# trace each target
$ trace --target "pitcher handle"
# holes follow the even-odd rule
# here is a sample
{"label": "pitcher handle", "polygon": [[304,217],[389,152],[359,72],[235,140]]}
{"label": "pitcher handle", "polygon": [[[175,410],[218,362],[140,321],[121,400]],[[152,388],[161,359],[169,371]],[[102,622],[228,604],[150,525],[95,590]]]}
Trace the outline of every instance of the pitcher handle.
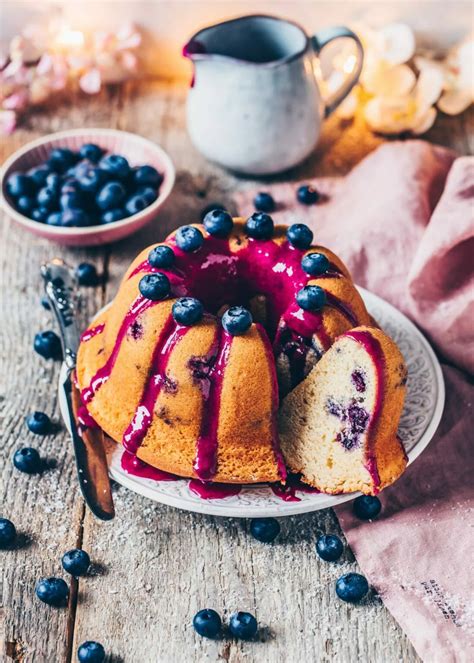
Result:
{"label": "pitcher handle", "polygon": [[346,27],[341,26],[337,27],[332,27],[321,30],[312,37],[312,44],[316,55],[319,55],[323,48],[332,41],[339,38],[350,38],[355,42],[357,49],[357,62],[355,67],[338,90],[325,100],[325,117],[329,116],[347,96],[358,81],[363,65],[364,53],[361,41],[355,33]]}

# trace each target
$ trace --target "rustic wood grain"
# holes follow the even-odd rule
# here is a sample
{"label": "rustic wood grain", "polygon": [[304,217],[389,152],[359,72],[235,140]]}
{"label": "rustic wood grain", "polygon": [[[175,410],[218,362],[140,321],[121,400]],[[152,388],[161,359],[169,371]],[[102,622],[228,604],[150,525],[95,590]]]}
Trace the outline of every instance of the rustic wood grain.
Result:
{"label": "rustic wood grain", "polygon": [[[419,660],[408,640],[376,595],[360,607],[347,606],[334,597],[334,582],[342,572],[358,569],[349,550],[340,564],[320,563],[313,549],[318,531],[341,533],[332,510],[282,520],[282,535],[275,545],[260,544],[248,535],[246,521],[208,517],[179,511],[155,504],[120,487],[115,488],[117,519],[102,524],[85,511],[77,488],[70,444],[64,430],[41,439],[28,433],[23,417],[34,409],[45,410],[58,420],[56,385],[59,366],[35,356],[31,349],[34,331],[52,326],[50,315],[39,306],[40,283],[37,269],[42,261],[58,254],[75,265],[83,259],[95,262],[109,276],[105,288],[83,289],[83,321],[113,296],[126,266],[139,249],[164,237],[176,225],[196,220],[196,211],[214,200],[233,207],[232,194],[238,189],[255,185],[255,181],[238,178],[205,161],[192,148],[184,130],[184,103],[186,91],[183,87],[150,82],[105,90],[97,99],[73,98],[65,105],[29,116],[26,126],[0,147],[2,159],[27,140],[59,129],[86,126],[108,126],[134,131],[160,143],[171,155],[178,169],[177,186],[162,214],[149,227],[114,246],[85,251],[60,248],[30,236],[3,219],[1,242],[1,301],[2,339],[0,350],[1,515],[12,518],[23,535],[18,549],[1,553],[3,575],[0,620],[0,660],[45,663],[75,661],[78,643],[90,638],[103,642],[115,663],[174,663],[179,661],[276,662],[288,660],[387,663]],[[318,151],[306,163],[284,176],[292,180],[321,174],[343,174],[383,140],[365,131],[359,121],[345,125],[334,117],[326,124]],[[56,610],[40,604],[34,597],[35,580],[46,574],[63,575],[59,561],[63,551],[81,544],[96,564],[93,575],[74,584],[69,609]],[[255,613],[261,626],[257,643],[240,643],[229,638],[213,642],[195,636],[191,624],[193,614],[202,607],[213,607],[226,616],[238,608]],[[467,153],[472,152],[473,112],[456,119],[442,117],[428,135],[429,139]],[[27,477],[13,470],[10,458],[15,448],[26,444],[38,447],[44,456],[56,460],[57,466],[38,477]]]}

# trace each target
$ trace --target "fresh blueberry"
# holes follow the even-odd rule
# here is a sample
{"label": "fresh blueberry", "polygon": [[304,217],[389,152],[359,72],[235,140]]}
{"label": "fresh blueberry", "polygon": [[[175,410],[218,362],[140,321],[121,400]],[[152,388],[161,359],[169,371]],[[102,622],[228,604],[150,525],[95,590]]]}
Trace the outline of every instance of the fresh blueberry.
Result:
{"label": "fresh blueberry", "polygon": [[22,173],[12,173],[7,180],[7,190],[10,196],[14,198],[18,198],[22,196],[29,196],[34,193],[35,185],[33,179],[29,176]]}
{"label": "fresh blueberry", "polygon": [[107,211],[102,214],[101,219],[101,223],[106,224],[115,222],[123,219],[128,216],[127,212],[124,209],[119,208],[113,209]]}
{"label": "fresh blueberry", "polygon": [[64,181],[61,185],[60,189],[62,194],[76,193],[81,191],[80,185],[77,179],[73,177],[70,177]]}
{"label": "fresh blueberry", "polygon": [[201,210],[200,215],[201,222],[203,222],[208,213],[214,210],[221,210],[225,211],[226,207],[222,204],[217,202],[212,202],[207,205]]}
{"label": "fresh blueberry", "polygon": [[255,197],[253,202],[256,210],[263,212],[269,213],[274,211],[276,207],[274,199],[270,193],[264,192],[259,192]]}
{"label": "fresh blueberry", "polygon": [[201,636],[209,638],[215,638],[221,632],[222,624],[221,619],[218,613],[212,609],[203,609],[196,613],[193,619],[193,626],[196,632]]}
{"label": "fresh blueberry", "polygon": [[102,157],[104,150],[97,145],[92,143],[88,143],[81,146],[79,151],[79,155],[82,159],[86,159],[94,163],[98,163]]}
{"label": "fresh blueberry", "polygon": [[233,336],[244,334],[250,327],[252,323],[252,316],[249,310],[240,306],[235,306],[228,309],[224,314],[222,318],[222,323],[224,330]]}
{"label": "fresh blueberry", "polygon": [[249,613],[243,612],[238,612],[231,615],[229,623],[229,629],[232,635],[237,638],[247,640],[251,639],[256,635],[258,628],[257,622],[254,616]]}
{"label": "fresh blueberry", "polygon": [[309,285],[299,290],[296,296],[296,300],[299,306],[304,310],[311,311],[320,310],[325,305],[326,299],[326,294],[322,287],[314,285]]}
{"label": "fresh blueberry", "polygon": [[125,204],[125,208],[128,214],[131,215],[137,214],[150,205],[149,201],[146,196],[138,195],[134,195],[127,200]]}
{"label": "fresh blueberry", "polygon": [[78,192],[73,191],[65,193],[63,192],[60,197],[60,206],[62,210],[69,209],[83,209],[86,204],[84,197]]}
{"label": "fresh blueberry", "polygon": [[252,238],[260,240],[267,240],[272,237],[274,229],[273,219],[268,214],[261,212],[255,212],[247,220],[245,225],[247,234]]}
{"label": "fresh blueberry", "polygon": [[[91,220],[89,216],[85,211],[81,209],[67,208],[61,214],[61,225],[65,227],[85,227],[91,225]],[[49,224],[49,218],[48,221]]]}
{"label": "fresh blueberry", "polygon": [[335,535],[323,535],[318,538],[316,544],[316,550],[319,557],[326,561],[335,561],[340,558],[343,552],[343,544],[340,538]]}
{"label": "fresh blueberry", "polygon": [[32,168],[26,173],[31,179],[33,181],[36,188],[40,188],[45,186],[47,177],[51,171],[47,166],[43,164]]}
{"label": "fresh blueberry", "polygon": [[208,212],[203,221],[203,224],[206,230],[210,235],[220,238],[226,238],[231,233],[233,226],[233,220],[231,215],[226,210],[215,209],[209,212]]}
{"label": "fresh blueberry", "polygon": [[159,187],[163,179],[162,175],[153,167],[149,165],[146,165],[135,168],[133,172],[133,180],[135,185],[140,186],[154,187],[155,189]]}
{"label": "fresh blueberry", "polygon": [[55,332],[48,330],[36,334],[34,338],[34,350],[44,358],[47,359],[62,359],[62,349],[60,340]]}
{"label": "fresh blueberry", "polygon": [[147,201],[148,205],[150,205],[157,199],[158,195],[156,190],[150,186],[142,187],[136,190],[136,195],[143,198]]}
{"label": "fresh blueberry", "polygon": [[96,167],[87,164],[82,169],[76,168],[76,175],[78,184],[83,191],[89,193],[96,193],[105,183],[107,179],[107,176],[106,172]]}
{"label": "fresh blueberry", "polygon": [[39,207],[44,207],[50,210],[56,209],[58,205],[58,190],[49,186],[47,186],[39,190],[37,197],[37,202]]}
{"label": "fresh blueberry", "polygon": [[66,582],[61,578],[50,577],[41,579],[37,582],[35,592],[37,597],[43,602],[49,605],[59,607],[67,605],[69,594],[69,588]]}
{"label": "fresh blueberry", "polygon": [[62,213],[60,212],[54,212],[48,214],[46,221],[47,224],[53,226],[61,226],[62,224]]}
{"label": "fresh blueberry", "polygon": [[43,297],[42,295],[40,302],[42,306],[45,310],[51,310],[51,307],[49,299],[45,294]]}
{"label": "fresh blueberry", "polygon": [[79,646],[77,654],[79,663],[103,663],[105,660],[105,652],[104,648],[100,643],[93,641],[86,641]]}
{"label": "fresh blueberry", "polygon": [[251,520],[250,527],[250,531],[253,537],[259,541],[265,543],[270,543],[277,537],[280,532],[280,523],[274,518],[256,518]]}
{"label": "fresh blueberry", "polygon": [[125,199],[126,193],[125,189],[121,183],[113,181],[106,184],[99,192],[96,198],[96,202],[99,208],[103,210],[112,209],[119,207]]}
{"label": "fresh blueberry", "polygon": [[29,474],[35,474],[41,472],[43,466],[40,455],[36,449],[28,447],[25,447],[17,450],[14,454],[13,461],[15,468],[22,472]]}
{"label": "fresh blueberry", "polygon": [[169,279],[165,274],[159,273],[154,274],[147,274],[141,278],[139,285],[139,289],[142,296],[153,301],[161,300],[168,296],[170,293],[171,288]]}
{"label": "fresh blueberry", "polygon": [[31,213],[31,218],[36,221],[43,223],[45,223],[50,213],[50,212],[47,208],[43,207],[38,207],[34,209],[33,209]]}
{"label": "fresh blueberry", "polygon": [[318,202],[320,196],[318,192],[315,188],[310,185],[303,185],[298,188],[297,193],[297,198],[300,203],[307,205],[312,205]]}
{"label": "fresh blueberry", "polygon": [[314,252],[308,254],[304,256],[301,262],[301,266],[304,271],[308,274],[314,276],[320,275],[325,273],[329,268],[330,264],[328,259],[325,255],[321,253]]}
{"label": "fresh blueberry", "polygon": [[95,265],[85,262],[79,264],[76,268],[75,273],[77,278],[80,285],[87,286],[96,286],[99,282],[99,277]]}
{"label": "fresh blueberry", "polygon": [[76,163],[77,157],[75,153],[71,150],[67,148],[56,148],[51,151],[47,164],[50,168],[52,170],[59,173],[64,173],[72,166]]}
{"label": "fresh blueberry", "polygon": [[0,518],[0,549],[5,549],[11,546],[14,542],[17,536],[16,529],[13,523],[9,520],[5,518]]}
{"label": "fresh blueberry", "polygon": [[176,245],[184,252],[193,252],[199,249],[202,245],[204,241],[204,237],[199,229],[189,225],[187,226],[182,226],[176,231],[175,238]]}
{"label": "fresh blueberry", "polygon": [[47,174],[45,186],[48,188],[55,190],[58,193],[61,187],[62,180],[61,176],[56,173],[50,173],[48,176]]}
{"label": "fresh blueberry", "polygon": [[341,576],[336,583],[336,593],[339,598],[347,602],[356,603],[360,601],[369,591],[369,586],[365,577],[356,573],[348,573]]}
{"label": "fresh blueberry", "polygon": [[62,558],[62,566],[66,572],[76,577],[86,575],[90,565],[90,559],[89,555],[86,551],[79,549],[74,549],[65,553]]}
{"label": "fresh blueberry", "polygon": [[29,430],[33,433],[39,435],[45,435],[51,432],[52,426],[51,420],[46,413],[40,411],[36,411],[29,415],[26,419],[26,423]]}
{"label": "fresh blueberry", "polygon": [[176,322],[185,326],[192,326],[201,320],[204,312],[202,303],[197,299],[190,297],[184,297],[177,300],[172,307],[172,314]]}
{"label": "fresh blueberry", "polygon": [[164,245],[160,245],[152,249],[148,255],[148,261],[151,267],[156,268],[168,269],[174,265],[175,261],[175,255],[171,247]]}
{"label": "fresh blueberry", "polygon": [[126,179],[130,172],[130,167],[128,161],[123,156],[115,154],[111,154],[102,158],[99,164],[99,168],[107,173],[112,177],[117,177],[120,179]]}
{"label": "fresh blueberry", "polygon": [[287,237],[290,244],[296,248],[306,250],[311,246],[313,239],[313,233],[308,226],[304,224],[298,223],[290,226],[287,231]]}
{"label": "fresh blueberry", "polygon": [[353,503],[353,511],[357,518],[364,520],[372,520],[378,516],[382,507],[380,499],[377,496],[363,495],[356,498]]}
{"label": "fresh blueberry", "polygon": [[32,197],[28,196],[22,196],[16,201],[16,206],[19,211],[28,216],[32,214],[33,209],[35,206],[35,201]]}

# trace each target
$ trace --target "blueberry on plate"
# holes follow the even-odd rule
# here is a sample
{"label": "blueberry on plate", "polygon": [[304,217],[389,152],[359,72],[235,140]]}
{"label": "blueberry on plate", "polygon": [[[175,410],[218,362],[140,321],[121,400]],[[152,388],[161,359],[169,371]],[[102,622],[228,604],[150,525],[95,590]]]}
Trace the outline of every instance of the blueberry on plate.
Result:
{"label": "blueberry on plate", "polygon": [[159,245],[152,249],[148,255],[148,261],[151,267],[156,268],[168,269],[174,265],[175,261],[175,255],[171,247],[164,245]]}
{"label": "blueberry on plate", "polygon": [[76,167],[76,176],[79,187],[85,192],[90,193],[96,193],[105,183],[107,179],[107,173],[97,167],[95,167],[88,164],[80,169]]}
{"label": "blueberry on plate", "polygon": [[82,576],[86,575],[90,565],[90,557],[86,551],[79,549],[72,549],[64,554],[62,558],[62,566],[66,572],[76,577]]}
{"label": "blueberry on plate", "polygon": [[128,212],[121,208],[114,209],[108,210],[102,214],[101,219],[101,224],[107,224],[115,222],[123,219],[128,217]]}
{"label": "blueberry on plate", "polygon": [[218,636],[222,628],[222,623],[219,615],[214,609],[203,609],[196,613],[193,619],[193,626],[196,632],[201,636],[209,638],[214,638]]}
{"label": "blueberry on plate", "polygon": [[11,546],[15,542],[17,534],[16,529],[13,523],[9,520],[5,518],[0,518],[0,549],[5,549]]}
{"label": "blueberry on plate", "polygon": [[42,223],[46,223],[48,217],[50,213],[50,212],[47,208],[43,207],[37,207],[31,211],[31,218],[36,221]]}
{"label": "blueberry on plate", "polygon": [[280,532],[280,523],[274,518],[256,518],[251,520],[250,527],[250,531],[253,537],[259,541],[265,543],[270,543],[277,537]]}
{"label": "blueberry on plate", "polygon": [[19,211],[23,214],[29,216],[31,215],[34,207],[35,207],[36,203],[33,197],[27,196],[21,196],[16,202],[16,206]]}
{"label": "blueberry on plate", "polygon": [[175,241],[178,248],[185,252],[193,252],[199,249],[202,245],[204,241],[204,237],[199,229],[192,226],[189,225],[178,228],[175,235]]}
{"label": "blueberry on plate", "polygon": [[253,202],[256,210],[263,212],[269,213],[274,211],[276,207],[274,199],[270,193],[264,192],[260,192],[256,194]]}
{"label": "blueberry on plate", "polygon": [[116,181],[113,181],[106,184],[99,192],[96,198],[96,203],[99,208],[103,210],[111,209],[119,207],[125,199],[126,195],[126,191],[122,184]]}
{"label": "blueberry on plate", "polygon": [[26,172],[27,174],[34,183],[35,187],[39,189],[45,186],[47,177],[51,172],[47,165],[42,164],[32,168]]}
{"label": "blueberry on plate", "polygon": [[102,158],[99,164],[99,168],[107,173],[112,177],[117,177],[122,180],[128,178],[130,171],[130,167],[128,161],[123,156],[116,154],[111,154]]}
{"label": "blueberry on plate", "polygon": [[34,350],[45,359],[53,359],[58,360],[62,359],[62,351],[61,342],[55,331],[48,330],[36,334],[34,338]]}
{"label": "blueberry on plate", "polygon": [[67,605],[69,594],[69,588],[66,582],[62,578],[50,577],[41,579],[37,582],[35,590],[36,596],[44,603],[57,607],[62,607]]}
{"label": "blueberry on plate", "polygon": [[250,327],[252,323],[252,316],[249,310],[241,306],[235,306],[229,308],[224,314],[222,318],[222,325],[225,331],[234,336],[244,334]]}
{"label": "blueberry on plate", "polygon": [[197,299],[190,297],[184,297],[177,300],[172,307],[172,313],[173,317],[177,323],[186,326],[192,326],[201,320],[204,312],[202,303]]}
{"label": "blueberry on plate", "polygon": [[221,210],[225,211],[226,209],[224,205],[220,203],[216,202],[212,202],[207,205],[201,210],[200,215],[201,222],[203,222],[206,215],[210,212],[214,210]]}
{"label": "blueberry on plate", "polygon": [[79,663],[103,663],[105,659],[105,652],[104,647],[100,643],[93,641],[86,641],[79,646],[77,653]]}
{"label": "blueberry on plate", "polygon": [[85,262],[79,264],[76,268],[75,273],[77,278],[80,285],[87,286],[96,286],[99,282],[99,277],[95,265]]}
{"label": "blueberry on plate", "polygon": [[320,275],[325,273],[329,268],[330,264],[328,259],[323,253],[314,252],[306,255],[302,258],[301,265],[302,269],[308,274],[314,276]]}
{"label": "blueberry on plate", "polygon": [[326,561],[335,561],[339,559],[343,552],[343,544],[340,538],[335,535],[323,535],[318,538],[316,544],[316,551],[320,558]]}
{"label": "blueberry on plate", "polygon": [[94,163],[98,163],[102,157],[104,153],[103,149],[97,145],[92,143],[87,143],[82,145],[79,151],[79,155],[82,159],[86,159]]}
{"label": "blueberry on plate", "polygon": [[43,207],[52,210],[56,209],[58,205],[59,190],[51,186],[47,186],[39,190],[36,199],[39,207]]}
{"label": "blueberry on plate", "polygon": [[336,595],[342,600],[347,602],[356,603],[360,601],[369,591],[369,586],[365,577],[356,573],[348,573],[341,576],[336,583]]}
{"label": "blueberry on plate", "polygon": [[[66,208],[61,214],[61,220],[60,224],[64,227],[86,227],[91,225],[91,219],[85,211],[81,209],[71,208]],[[48,221],[49,224],[49,218]]]}
{"label": "blueberry on plate", "polygon": [[163,179],[162,175],[152,166],[148,165],[144,165],[134,169],[133,174],[133,181],[135,185],[140,186],[147,186],[154,187],[155,189],[159,187]]}
{"label": "blueberry on plate", "polygon": [[297,200],[303,204],[308,205],[312,205],[318,202],[320,196],[318,192],[315,188],[310,185],[303,185],[298,188],[297,193]]}
{"label": "blueberry on plate", "polygon": [[77,155],[71,150],[67,148],[54,148],[51,152],[47,161],[47,164],[51,170],[60,173],[64,173],[77,162]]}
{"label": "blueberry on plate", "polygon": [[135,195],[145,199],[150,206],[157,198],[158,196],[157,190],[149,186],[144,187],[137,188]]}
{"label": "blueberry on plate", "polygon": [[134,195],[127,200],[125,204],[125,208],[127,212],[130,216],[138,213],[149,206],[150,204],[146,196],[140,195]]}
{"label": "blueberry on plate", "polygon": [[147,274],[141,278],[139,285],[139,289],[142,296],[153,301],[161,300],[167,297],[170,293],[171,288],[169,279],[164,273],[157,273],[155,274]]}
{"label": "blueberry on plate", "polygon": [[203,223],[205,230],[211,235],[215,237],[222,238],[228,237],[232,230],[233,226],[233,220],[231,215],[227,211],[219,209],[214,209],[209,211],[204,218]]}
{"label": "blueberry on plate", "polygon": [[287,231],[287,238],[291,245],[296,248],[306,250],[311,246],[313,239],[313,233],[309,227],[304,224],[298,223],[290,226]]}
{"label": "blueberry on plate", "polygon": [[371,520],[377,517],[381,511],[382,505],[380,500],[377,496],[363,495],[356,498],[353,503],[353,511],[357,518],[364,520]]}
{"label": "blueberry on plate", "polygon": [[13,173],[8,177],[6,185],[7,185],[7,193],[14,198],[18,198],[22,196],[29,196],[33,194],[35,189],[35,185],[33,179],[29,176],[22,173]]}
{"label": "blueberry on plate", "polygon": [[248,640],[254,637],[258,629],[258,625],[254,616],[246,612],[237,612],[231,615],[229,623],[229,630],[234,637],[241,639]]}
{"label": "blueberry on plate", "polygon": [[53,212],[48,214],[46,221],[47,226],[48,225],[55,226],[61,226],[62,224],[62,213],[60,212]]}
{"label": "blueberry on plate", "polygon": [[323,288],[315,285],[309,285],[299,290],[296,296],[296,300],[298,304],[303,310],[312,311],[320,310],[325,305],[326,299],[326,294]]}
{"label": "blueberry on plate", "polygon": [[46,435],[51,432],[52,428],[52,424],[50,418],[46,413],[40,411],[36,411],[29,415],[26,419],[26,423],[29,430],[33,433],[39,435]]}
{"label": "blueberry on plate", "polygon": [[273,235],[274,229],[274,225],[272,217],[265,213],[261,212],[255,212],[247,220],[245,226],[248,236],[254,239],[261,240],[269,240]]}
{"label": "blueberry on plate", "polygon": [[40,455],[36,449],[29,447],[26,447],[19,449],[14,453],[13,462],[15,468],[24,473],[31,474],[36,474],[41,472],[43,468],[43,464]]}

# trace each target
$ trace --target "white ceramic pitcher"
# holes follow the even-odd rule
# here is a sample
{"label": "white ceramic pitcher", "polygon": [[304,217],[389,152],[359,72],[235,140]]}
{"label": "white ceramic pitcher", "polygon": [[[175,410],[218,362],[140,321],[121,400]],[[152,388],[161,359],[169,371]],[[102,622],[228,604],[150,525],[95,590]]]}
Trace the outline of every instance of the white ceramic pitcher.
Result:
{"label": "white ceramic pitcher", "polygon": [[[183,49],[183,54],[192,60],[195,70],[187,104],[188,131],[194,144],[207,158],[237,172],[256,175],[276,173],[295,166],[312,152],[318,142],[322,120],[334,110],[348,94],[359,78],[363,60],[363,49],[357,36],[348,28],[340,27],[325,29],[310,37],[295,23],[270,16],[250,15],[221,23],[201,30],[194,35]],[[352,72],[337,91],[328,99],[322,100],[315,74],[318,56],[322,48],[330,42],[342,36],[355,41],[357,48],[357,61]]]}

